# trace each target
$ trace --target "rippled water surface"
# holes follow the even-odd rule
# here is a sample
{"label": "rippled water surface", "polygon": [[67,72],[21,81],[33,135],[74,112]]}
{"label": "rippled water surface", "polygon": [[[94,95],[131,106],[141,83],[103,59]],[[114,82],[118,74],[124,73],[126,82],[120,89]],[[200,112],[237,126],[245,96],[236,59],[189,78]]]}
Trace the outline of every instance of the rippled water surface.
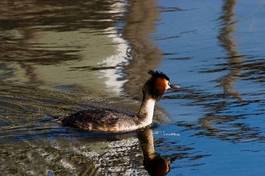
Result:
{"label": "rippled water surface", "polygon": [[[0,170],[3,175],[145,175],[170,168],[168,175],[188,176],[193,175],[233,175],[248,176],[265,174],[265,97],[265,22],[265,5],[264,1],[208,0],[179,0],[111,1],[107,0],[99,1],[39,1],[26,0],[22,1],[0,1],[0,8],[0,164]],[[158,69],[165,72],[172,80],[182,86],[182,91],[167,93],[157,106],[155,117],[156,124],[153,128],[137,133],[116,136],[86,132],[63,127],[51,117],[66,115],[96,104],[136,111],[140,104],[141,96],[141,86],[148,77],[147,71],[151,69]]]}

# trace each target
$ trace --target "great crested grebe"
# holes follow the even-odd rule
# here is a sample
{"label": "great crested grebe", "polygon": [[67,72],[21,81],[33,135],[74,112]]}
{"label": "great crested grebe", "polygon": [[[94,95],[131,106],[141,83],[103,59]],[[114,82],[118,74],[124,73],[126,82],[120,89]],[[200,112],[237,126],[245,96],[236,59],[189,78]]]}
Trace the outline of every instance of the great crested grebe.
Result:
{"label": "great crested grebe", "polygon": [[67,126],[74,127],[89,131],[106,132],[112,133],[133,131],[147,126],[152,123],[155,103],[158,99],[159,100],[166,90],[170,88],[179,88],[176,86],[170,84],[170,79],[164,73],[156,71],[151,71],[147,72],[152,76],[149,80],[147,80],[142,89],[143,93],[143,97],[141,105],[138,113],[127,113],[121,112],[117,110],[107,108],[91,107],[87,110],[81,111],[66,117],[60,118],[62,125]]}

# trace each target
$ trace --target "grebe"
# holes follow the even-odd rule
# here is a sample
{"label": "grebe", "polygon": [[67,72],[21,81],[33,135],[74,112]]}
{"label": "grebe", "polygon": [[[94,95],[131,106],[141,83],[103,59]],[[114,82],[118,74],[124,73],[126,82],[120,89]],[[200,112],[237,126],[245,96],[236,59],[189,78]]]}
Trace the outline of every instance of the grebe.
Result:
{"label": "grebe", "polygon": [[176,86],[170,84],[170,80],[168,76],[161,72],[155,71],[150,71],[148,72],[152,77],[148,80],[147,80],[142,89],[143,93],[143,97],[141,105],[138,113],[126,113],[111,109],[107,108],[91,107],[87,110],[81,111],[66,117],[60,118],[62,125],[67,126],[74,127],[89,131],[106,132],[110,133],[125,132],[133,131],[147,126],[152,123],[155,103],[158,99],[159,100],[166,90],[170,88],[179,88]]}

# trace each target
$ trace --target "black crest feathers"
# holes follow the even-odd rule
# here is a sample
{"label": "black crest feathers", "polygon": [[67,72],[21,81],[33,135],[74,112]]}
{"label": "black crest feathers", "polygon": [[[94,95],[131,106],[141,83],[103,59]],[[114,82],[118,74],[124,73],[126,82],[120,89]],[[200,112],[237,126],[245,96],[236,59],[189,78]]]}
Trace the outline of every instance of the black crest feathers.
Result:
{"label": "black crest feathers", "polygon": [[162,78],[167,80],[170,81],[169,77],[167,75],[162,72],[151,70],[148,72],[152,77],[157,78]]}

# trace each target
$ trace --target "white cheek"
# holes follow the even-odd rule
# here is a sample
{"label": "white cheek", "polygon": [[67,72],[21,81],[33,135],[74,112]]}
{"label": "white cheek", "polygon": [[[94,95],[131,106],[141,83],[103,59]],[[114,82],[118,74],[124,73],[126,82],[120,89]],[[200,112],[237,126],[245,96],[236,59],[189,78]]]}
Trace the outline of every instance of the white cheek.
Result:
{"label": "white cheek", "polygon": [[166,84],[166,90],[170,88],[169,83],[168,81]]}

